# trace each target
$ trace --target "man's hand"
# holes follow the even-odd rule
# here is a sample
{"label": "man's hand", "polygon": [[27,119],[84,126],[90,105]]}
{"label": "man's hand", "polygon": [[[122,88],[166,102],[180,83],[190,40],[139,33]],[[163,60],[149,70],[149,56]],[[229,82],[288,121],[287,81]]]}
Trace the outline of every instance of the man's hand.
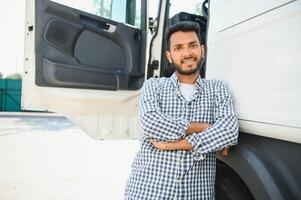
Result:
{"label": "man's hand", "polygon": [[191,144],[185,139],[181,139],[181,140],[174,142],[167,142],[151,141],[151,142],[157,149],[164,150],[192,150],[193,148]]}

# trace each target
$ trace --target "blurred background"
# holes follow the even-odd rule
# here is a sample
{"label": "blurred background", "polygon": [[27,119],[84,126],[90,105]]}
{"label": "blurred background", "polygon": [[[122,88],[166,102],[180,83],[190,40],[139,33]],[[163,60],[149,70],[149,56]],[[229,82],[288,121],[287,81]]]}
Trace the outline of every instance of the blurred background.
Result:
{"label": "blurred background", "polygon": [[[21,111],[21,93],[23,62],[25,18],[25,0],[14,1],[10,0],[0,0],[0,17],[2,21],[0,35],[0,165],[0,200],[85,200],[104,199],[113,200],[122,199],[125,185],[130,172],[131,164],[139,148],[139,142],[135,140],[104,140],[94,140],[71,123],[66,117],[59,114],[52,113]],[[110,7],[110,0],[54,0],[57,2],[101,16],[110,17],[110,13],[105,9]],[[196,13],[200,11],[200,1],[192,0],[184,2],[173,0],[171,10],[171,15],[181,11]],[[156,18],[158,7],[158,0],[151,0],[150,5],[150,16]]]}

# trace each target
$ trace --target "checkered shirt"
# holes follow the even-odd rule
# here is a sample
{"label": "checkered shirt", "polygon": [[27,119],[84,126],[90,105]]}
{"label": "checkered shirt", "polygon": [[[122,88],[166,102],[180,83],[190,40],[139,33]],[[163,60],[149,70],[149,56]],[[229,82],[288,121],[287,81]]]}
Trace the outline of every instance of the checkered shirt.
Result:
{"label": "checkered shirt", "polygon": [[[152,78],[146,81],[144,84],[140,98],[140,119],[142,130],[141,144],[140,149],[132,165],[132,171],[127,183],[125,191],[125,200],[210,200],[215,199],[215,190],[214,192],[216,164],[215,152],[229,146],[237,144],[238,131],[237,114],[235,110],[232,96],[227,86],[224,82],[217,80],[206,80],[199,77],[195,84],[196,91],[191,100],[187,102],[180,92],[178,76],[174,73],[170,78]],[[164,141],[176,141],[185,137],[193,147],[192,151],[177,150],[167,151],[156,149],[150,142],[151,140]],[[202,122],[211,124],[211,127],[201,132],[188,135],[185,132],[189,126],[189,122]]]}

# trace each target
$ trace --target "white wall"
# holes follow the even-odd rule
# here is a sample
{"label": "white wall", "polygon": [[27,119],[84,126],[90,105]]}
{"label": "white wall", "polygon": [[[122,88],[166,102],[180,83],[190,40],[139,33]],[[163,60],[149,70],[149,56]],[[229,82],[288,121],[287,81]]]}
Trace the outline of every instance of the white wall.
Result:
{"label": "white wall", "polygon": [[0,17],[1,21],[0,30],[0,72],[5,76],[12,73],[18,72],[22,73],[23,63],[23,45],[25,18],[25,0],[0,0]]}

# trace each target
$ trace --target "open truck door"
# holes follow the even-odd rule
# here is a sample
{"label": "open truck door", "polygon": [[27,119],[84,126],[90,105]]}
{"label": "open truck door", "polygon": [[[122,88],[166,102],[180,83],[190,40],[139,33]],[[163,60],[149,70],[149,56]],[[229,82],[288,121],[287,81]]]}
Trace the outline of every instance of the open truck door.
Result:
{"label": "open truck door", "polygon": [[[27,110],[43,110],[66,114],[73,121],[96,138],[135,138],[136,136],[124,134],[124,129],[129,129],[128,121],[134,121],[129,119],[129,115],[136,119],[139,90],[142,86],[145,78],[147,30],[146,24],[146,0],[133,0],[89,1],[85,2],[58,0],[53,1],[47,0],[28,0],[26,7],[25,60],[22,91],[22,109]],[[115,131],[110,130],[111,126],[114,126]],[[131,131],[132,134],[137,135],[136,131]],[[120,130],[118,134],[118,125]]]}

